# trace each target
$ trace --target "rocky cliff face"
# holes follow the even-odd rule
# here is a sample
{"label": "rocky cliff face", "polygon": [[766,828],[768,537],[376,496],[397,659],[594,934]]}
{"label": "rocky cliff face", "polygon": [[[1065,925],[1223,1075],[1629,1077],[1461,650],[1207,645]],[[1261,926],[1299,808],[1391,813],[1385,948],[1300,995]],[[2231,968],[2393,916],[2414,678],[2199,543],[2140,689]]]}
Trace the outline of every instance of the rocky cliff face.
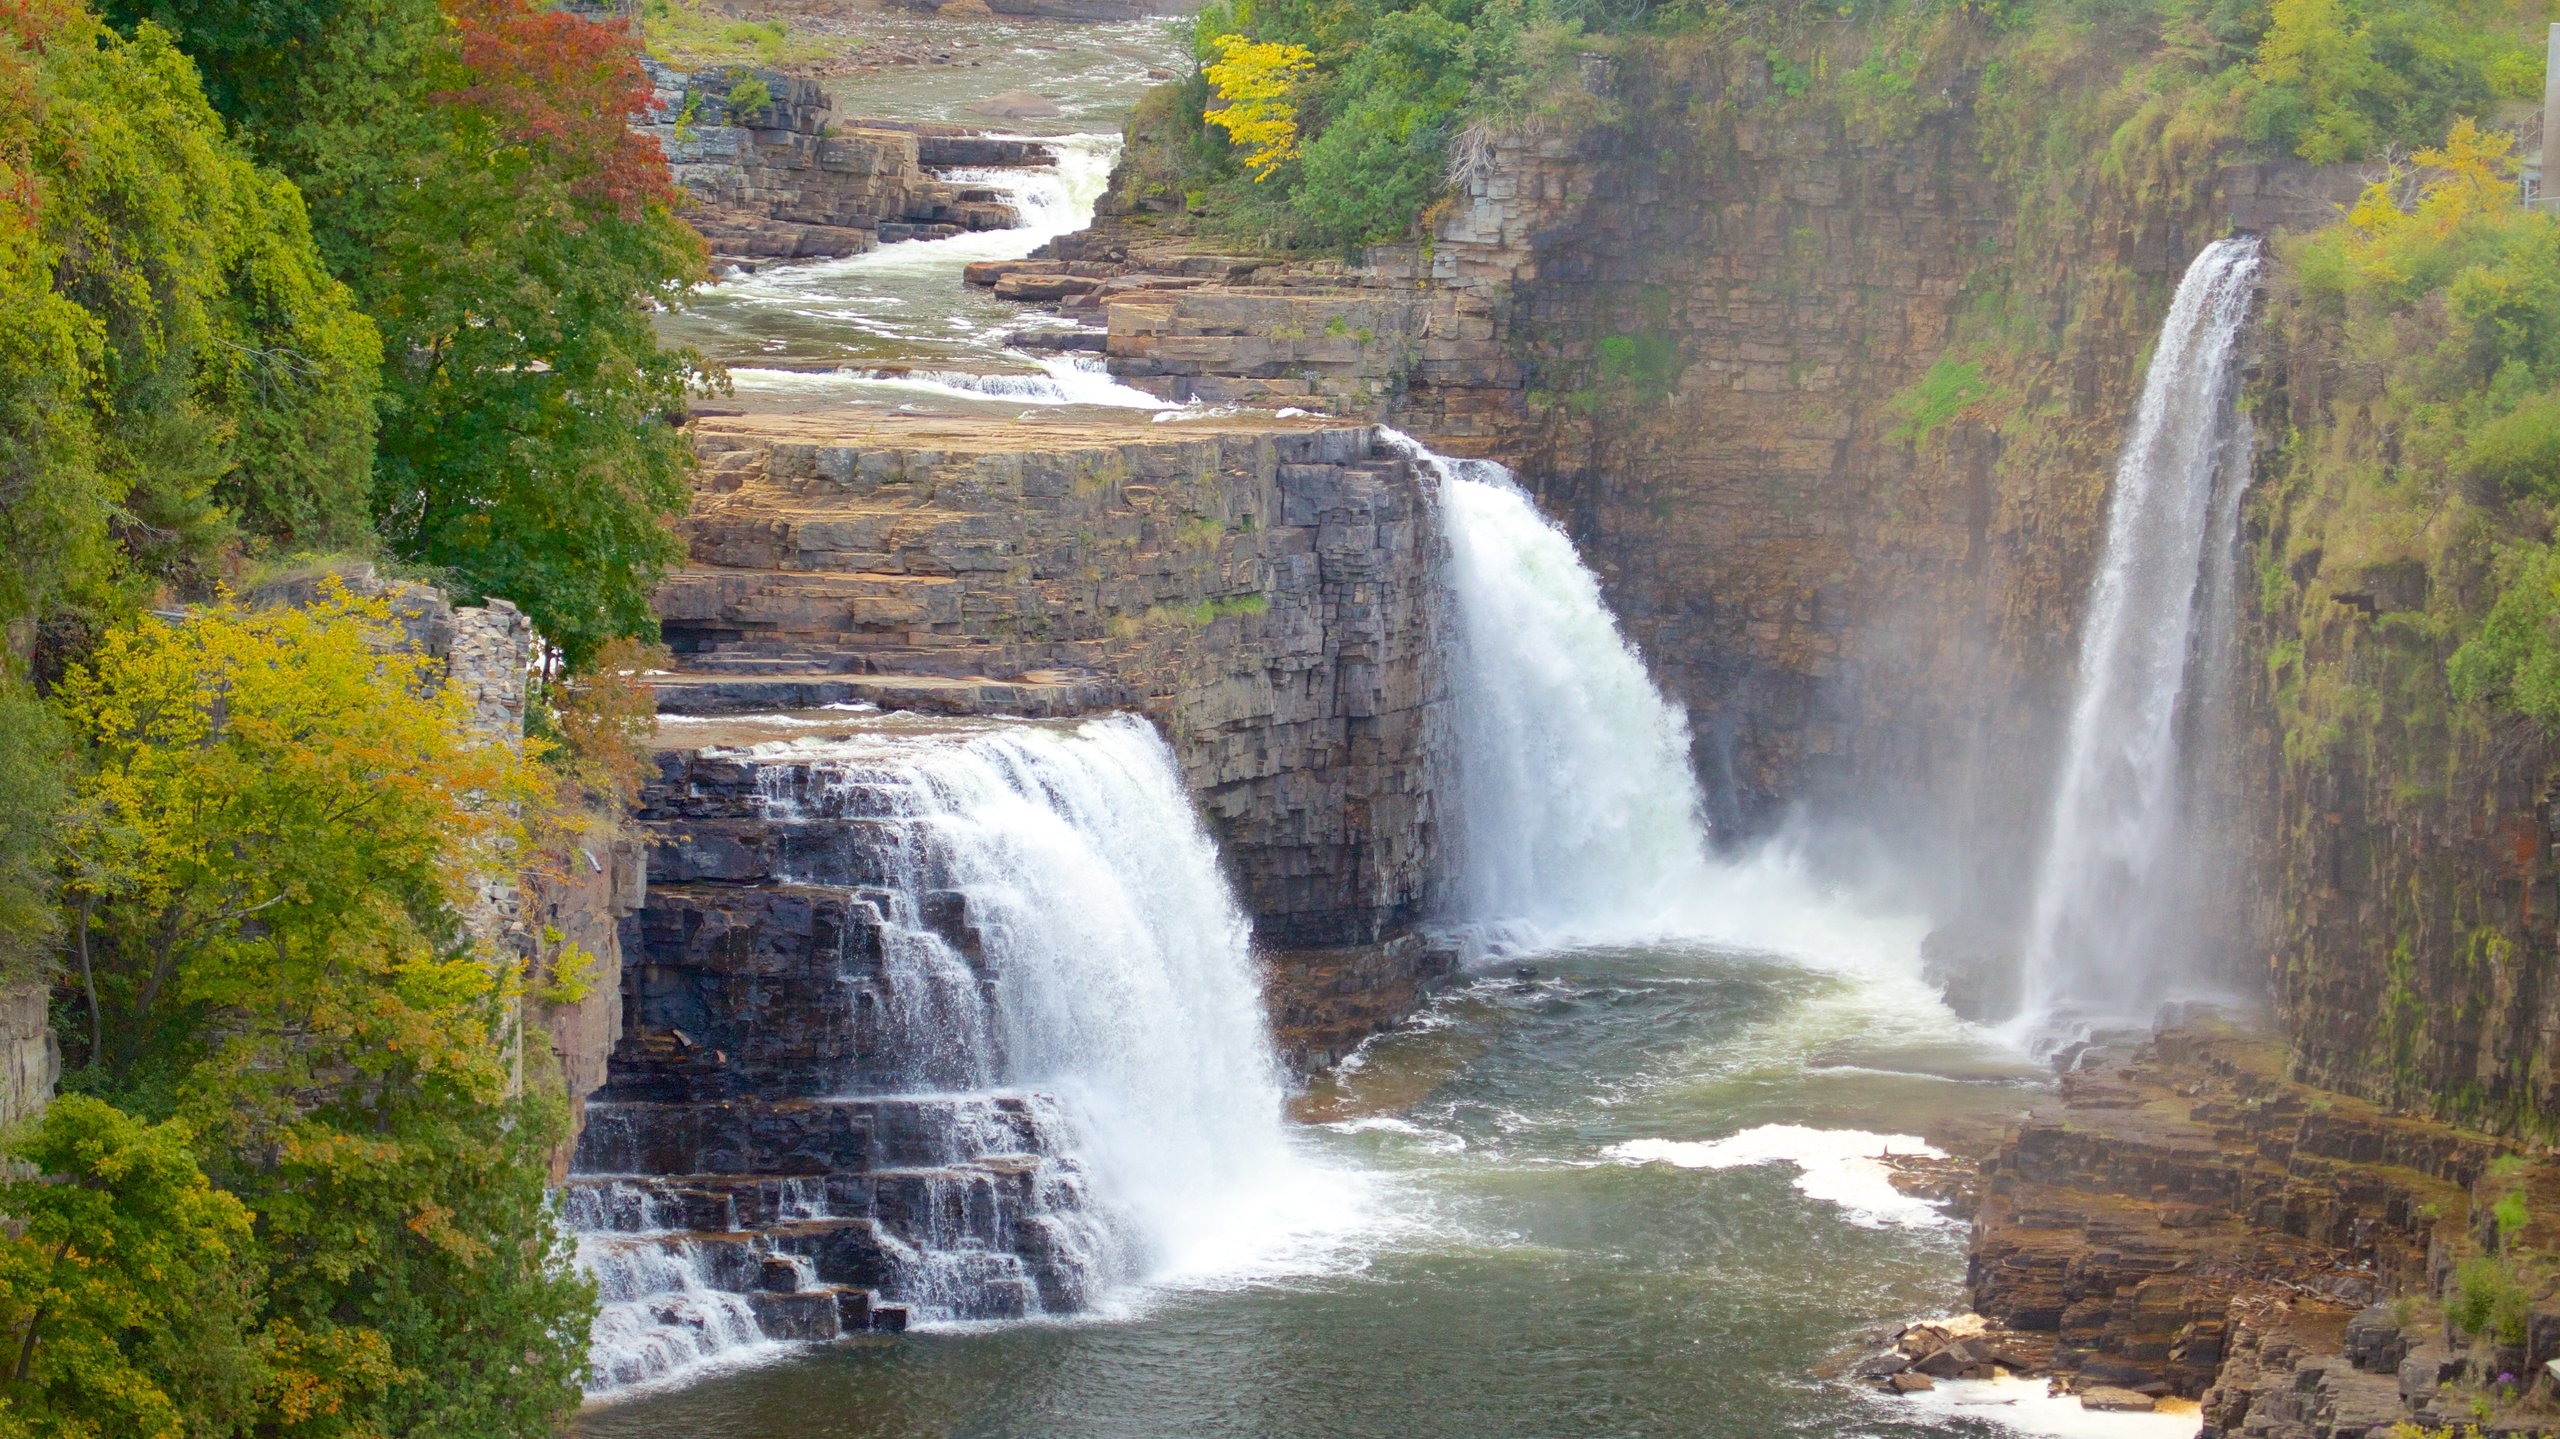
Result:
{"label": "rocky cliff face", "polygon": [[2560,759],[2560,750],[2533,720],[2451,700],[2446,662],[2499,590],[2491,522],[2455,480],[2404,465],[2374,369],[2347,363],[2342,329],[2280,284],[2269,307],[2267,351],[2254,396],[2263,445],[2253,523],[2260,606],[2248,638],[2260,725],[2247,756],[2259,825],[2251,837],[2269,874],[2267,976],[2305,1079],[2510,1133],[2549,1136],[2560,1108]]}
{"label": "rocky cliff face", "polygon": [[[1426,248],[1372,251],[1365,267],[1271,259],[1234,282],[1109,298],[1105,350],[1117,375],[1169,397],[1304,403],[1387,418],[1446,448],[1503,458],[1569,528],[1696,734],[1695,759],[1727,839],[1805,815],[1870,825],[1994,945],[2037,836],[2110,474],[2153,334],[2185,263],[2224,229],[2325,221],[2337,178],[2232,162],[2213,142],[2125,114],[2126,164],[2060,176],[2031,171],[2013,138],[1959,100],[1887,124],[1779,93],[1757,51],[1668,47],[1586,70],[1588,119],[1483,140]],[[1065,261],[1114,261],[1129,279],[1180,274],[1214,248],[1122,186],[1103,224],[1054,248]],[[1980,90],[1983,56],[1956,54],[1931,82],[1960,97]],[[2115,101],[2062,76],[2055,103],[2086,105],[2105,133]]]}
{"label": "rocky cliff face", "polygon": [[1978,1309],[2006,1335],[1985,1346],[2086,1393],[2200,1399],[2207,1438],[2332,1439],[2413,1425],[2432,1431],[2483,1423],[2486,1432],[2548,1432],[2550,1418],[2518,1394],[2560,1350],[2560,1307],[2523,1300],[2504,1319],[2463,1307],[2484,1266],[2512,1266],[2559,1238],[2560,1169],[2491,1135],[2392,1112],[2287,1078],[2284,1045],[2203,1022],[2086,1052],[2051,1100],[2017,1127],[1984,1168],[1967,1276]]}
{"label": "rocky cliff face", "polygon": [[[689,529],[693,563],[661,592],[659,613],[688,673],[659,686],[662,709],[741,712],[853,699],[946,712],[1069,714],[1122,706],[1146,712],[1167,735],[1273,958],[1278,993],[1303,996],[1275,1015],[1287,1041],[1306,1058],[1325,1061],[1413,1002],[1417,986],[1444,962],[1409,937],[1432,905],[1437,834],[1431,783],[1446,723],[1436,662],[1437,548],[1420,479],[1365,427],[1199,422],[1165,426],[764,419],[700,422],[706,476]],[[1345,986],[1344,964],[1367,978]]]}
{"label": "rocky cliff face", "polygon": [[[676,183],[693,200],[685,215],[710,243],[715,261],[732,265],[859,254],[883,243],[1010,227],[1019,219],[993,190],[937,178],[935,171],[961,167],[1051,164],[1046,149],[1026,142],[988,139],[960,126],[838,119],[823,88],[814,80],[743,67],[689,74],[650,63],[656,108],[638,129],[659,141]],[[766,102],[750,107],[731,102],[739,91]]]}

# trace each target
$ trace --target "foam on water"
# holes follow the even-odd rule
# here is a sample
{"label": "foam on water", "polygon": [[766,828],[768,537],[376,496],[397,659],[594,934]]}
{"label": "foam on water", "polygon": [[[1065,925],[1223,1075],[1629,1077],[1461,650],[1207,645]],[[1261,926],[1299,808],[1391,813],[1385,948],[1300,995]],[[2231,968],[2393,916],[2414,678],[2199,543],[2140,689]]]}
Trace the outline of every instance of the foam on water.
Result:
{"label": "foam on water", "polygon": [[1881,1417],[1979,1421],[2030,1439],[2193,1439],[2201,1427],[2201,1415],[2191,1404],[2148,1413],[2113,1413],[2084,1409],[2075,1396],[2048,1394],[2047,1380],[2013,1377],[1984,1380],[1939,1381],[1932,1390],[1907,1395],[1873,1396]]}
{"label": "foam on water", "polygon": [[1072,355],[1025,358],[1038,372],[860,368],[848,367],[825,371],[798,371],[741,366],[730,369],[732,383],[741,390],[785,395],[914,396],[1038,405],[1083,405],[1163,411],[1182,407],[1114,380],[1099,357]]}
{"label": "foam on water", "polygon": [[1794,1187],[1809,1198],[1841,1208],[1850,1222],[1866,1228],[1937,1227],[1953,1222],[1935,1205],[1895,1189],[1885,1158],[1894,1154],[1944,1159],[1944,1153],[1917,1136],[1814,1128],[1791,1124],[1767,1124],[1714,1141],[1635,1140],[1608,1147],[1603,1156],[1627,1164],[1666,1164],[1685,1169],[1716,1170],[1784,1163],[1797,1169]]}

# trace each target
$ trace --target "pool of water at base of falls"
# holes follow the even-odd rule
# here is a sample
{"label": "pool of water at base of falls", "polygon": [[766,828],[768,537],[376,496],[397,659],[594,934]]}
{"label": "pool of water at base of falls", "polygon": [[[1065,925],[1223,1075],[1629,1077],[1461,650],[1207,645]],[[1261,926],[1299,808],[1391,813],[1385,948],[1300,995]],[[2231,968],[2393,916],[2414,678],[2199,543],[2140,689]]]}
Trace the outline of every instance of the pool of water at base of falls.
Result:
{"label": "pool of water at base of falls", "polygon": [[2043,1079],[1968,1032],[1913,981],[1844,976],[1764,957],[1700,948],[1628,948],[1541,954],[1455,988],[1304,1097],[1296,1138],[1325,1162],[1364,1174],[1370,1212],[1344,1248],[1293,1276],[1153,1291],[1119,1318],[947,1330],[794,1351],[757,1367],[591,1407],[576,1426],[584,1439],[871,1439],[875,1436],[1327,1436],[1332,1439],[1436,1439],[1440,1436],[1732,1436],[2028,1432],[2161,1439],[2183,1432],[2165,1415],[2112,1424],[2028,1385],[1950,1386],[1916,1404],[1813,1377],[1814,1365],[1871,1330],[1960,1307],[1965,1229],[1888,1187],[1873,1157],[1951,1116],[2007,1114],[2030,1102]]}

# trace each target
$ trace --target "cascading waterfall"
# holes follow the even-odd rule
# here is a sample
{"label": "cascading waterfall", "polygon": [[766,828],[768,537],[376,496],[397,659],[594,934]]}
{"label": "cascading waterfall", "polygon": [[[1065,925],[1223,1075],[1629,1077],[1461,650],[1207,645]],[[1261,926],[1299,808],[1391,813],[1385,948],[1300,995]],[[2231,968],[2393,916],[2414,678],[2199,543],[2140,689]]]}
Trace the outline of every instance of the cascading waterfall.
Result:
{"label": "cascading waterfall", "polygon": [[[1024,725],[984,731],[959,742],[815,742],[759,747],[795,765],[765,769],[777,813],[860,790],[904,821],[888,889],[887,1022],[875,1048],[892,1059],[891,1085],[900,1092],[1038,1091],[1056,1097],[1078,1132],[1072,1144],[1102,1210],[1126,1221],[1119,1248],[1088,1257],[1097,1285],[1221,1265],[1266,1216],[1261,1200],[1291,1196],[1304,1178],[1282,1130],[1283,1080],[1264,1017],[1248,929],[1164,742],[1144,722],[1123,716],[1064,730]],[[790,793],[798,775],[812,792]]]}
{"label": "cascading waterfall", "polygon": [[2103,556],[2092,590],[2054,804],[2024,945],[2024,1022],[2044,1030],[2060,1022],[2145,1019],[2158,1002],[2201,982],[2201,865],[2210,837],[2200,832],[2194,774],[2209,721],[2217,656],[2228,637],[2237,585],[2239,504],[2248,481],[2248,433],[2235,402],[2241,343],[2260,269],[2260,242],[2246,237],[2220,240],[2200,253],[2182,280],[2157,344],[2133,429],[2116,471]]}
{"label": "cascading waterfall", "polygon": [[[879,964],[857,1044],[862,1068],[845,1093],[871,1115],[873,1167],[839,1193],[831,1180],[774,1180],[770,1219],[868,1218],[892,1273],[882,1292],[924,1324],[1110,1309],[1137,1284],[1250,1271],[1303,1239],[1358,1221],[1358,1194],[1303,1158],[1282,1129],[1283,1076],[1264,1019],[1248,929],[1163,741],[1142,720],[1118,717],[1076,725],[972,724],[923,733],[890,725],[852,737],[764,743],[724,754],[752,767],[757,805],[801,846],[792,882],[847,890],[881,917]],[[604,1302],[592,1343],[595,1393],[770,1348],[744,1291],[758,1287],[756,1265],[803,1261],[757,1242],[733,1243],[733,1209],[708,1219],[644,1183],[599,1182],[571,1191],[565,1216]]]}
{"label": "cascading waterfall", "polygon": [[1453,609],[1448,665],[1456,732],[1456,913],[1467,923],[1532,942],[1662,935],[1693,930],[1708,871],[1702,795],[1690,766],[1687,718],[1655,688],[1635,647],[1625,638],[1568,536],[1545,518],[1505,468],[1489,461],[1448,459],[1392,432],[1390,442],[1437,477],[1439,513],[1449,548],[1446,582]]}

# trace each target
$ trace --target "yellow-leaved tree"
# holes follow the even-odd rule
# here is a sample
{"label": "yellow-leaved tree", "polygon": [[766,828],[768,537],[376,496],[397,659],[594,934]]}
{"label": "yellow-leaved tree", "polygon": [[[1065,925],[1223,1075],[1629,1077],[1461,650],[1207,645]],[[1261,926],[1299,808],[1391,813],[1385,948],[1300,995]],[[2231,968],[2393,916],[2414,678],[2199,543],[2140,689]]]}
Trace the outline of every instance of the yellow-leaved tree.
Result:
{"label": "yellow-leaved tree", "polygon": [[[336,590],[305,609],[209,605],[171,621],[146,616],[109,631],[59,686],[57,705],[82,750],[62,838],[69,1066],[65,1082],[146,1121],[182,1120],[208,1178],[255,1214],[257,1429],[304,1439],[374,1439],[389,1434],[552,1435],[576,1403],[593,1290],[564,1264],[561,1237],[544,1200],[548,1154],[567,1124],[558,1087],[517,1070],[548,1052],[521,1042],[522,957],[477,936],[465,918],[524,864],[557,794],[534,741],[517,748],[474,726],[470,697],[406,644],[385,605]],[[0,1385],[0,1419],[18,1397]]]}
{"label": "yellow-leaved tree", "polygon": [[1211,40],[1221,57],[1207,65],[1203,72],[1223,104],[1204,110],[1203,120],[1228,132],[1231,143],[1245,150],[1244,161],[1259,183],[1298,154],[1297,106],[1288,98],[1307,79],[1312,67],[1312,52],[1302,44],[1254,41],[1238,34],[1224,34]]}

